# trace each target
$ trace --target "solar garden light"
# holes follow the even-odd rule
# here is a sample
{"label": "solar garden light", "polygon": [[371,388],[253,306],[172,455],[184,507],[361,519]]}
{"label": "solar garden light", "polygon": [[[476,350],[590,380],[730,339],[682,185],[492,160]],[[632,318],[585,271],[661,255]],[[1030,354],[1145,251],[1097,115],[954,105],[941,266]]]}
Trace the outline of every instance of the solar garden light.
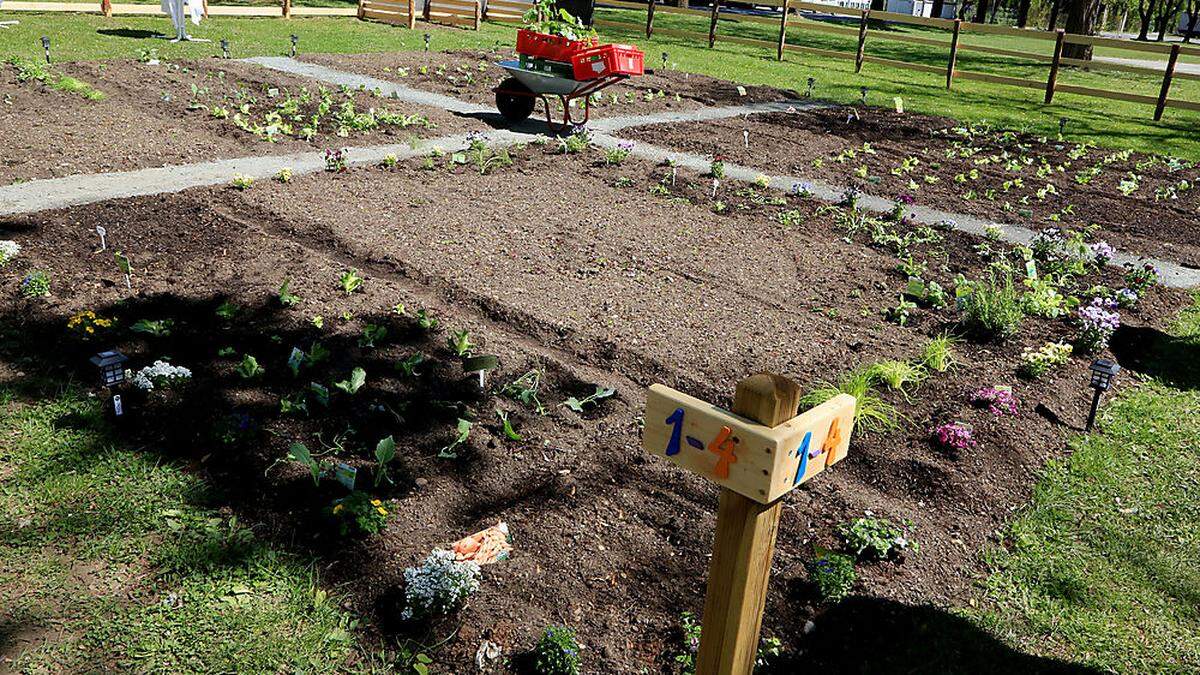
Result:
{"label": "solar garden light", "polygon": [[1113,379],[1120,370],[1120,366],[1113,361],[1106,359],[1097,359],[1090,366],[1090,379],[1089,386],[1095,391],[1087,423],[1086,430],[1090,432],[1093,427],[1099,401],[1103,392],[1110,388]]}
{"label": "solar garden light", "polygon": [[230,49],[229,51],[230,44],[228,39],[221,39],[220,44],[223,54],[223,58],[228,59],[230,58]]}
{"label": "solar garden light", "polygon": [[[99,369],[103,386],[110,389],[125,382],[125,372],[124,365],[128,358],[119,352],[114,350],[97,353],[89,361]],[[123,414],[123,404],[120,394],[113,394],[112,399],[114,415],[120,418]]]}
{"label": "solar garden light", "polygon": [[46,36],[41,37],[41,42],[44,50],[46,63],[49,64],[51,63],[50,49],[50,38]]}
{"label": "solar garden light", "polygon": [[662,59],[662,66],[665,71],[667,69],[668,61],[668,52],[663,51],[661,55]]}
{"label": "solar garden light", "polygon": [[424,39],[424,51],[429,53],[430,49],[430,43],[431,35],[428,33],[424,33],[423,37]]}
{"label": "solar garden light", "polygon": [[1068,121],[1066,117],[1061,117],[1059,121],[1059,137],[1063,136],[1067,122]]}
{"label": "solar garden light", "polygon": [[496,369],[499,365],[499,358],[493,355],[482,355],[477,357],[468,357],[463,359],[462,364],[464,372],[468,374],[477,373],[480,391],[485,389],[485,372]]}
{"label": "solar garden light", "polygon": [[299,38],[295,33],[290,36],[291,46],[291,50],[290,55],[293,59],[296,56],[297,46]]}
{"label": "solar garden light", "polygon": [[804,95],[806,98],[811,97],[815,86],[815,77],[807,77],[807,89]]}

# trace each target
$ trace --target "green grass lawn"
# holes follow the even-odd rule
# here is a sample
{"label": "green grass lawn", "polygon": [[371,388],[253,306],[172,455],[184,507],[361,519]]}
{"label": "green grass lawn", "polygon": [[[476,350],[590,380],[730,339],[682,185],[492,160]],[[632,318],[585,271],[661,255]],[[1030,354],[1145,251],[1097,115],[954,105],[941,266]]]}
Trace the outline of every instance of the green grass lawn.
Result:
{"label": "green grass lawn", "polygon": [[110,672],[114,669],[157,672],[340,672],[361,652],[353,633],[357,622],[321,589],[312,561],[272,549],[234,518],[217,510],[211,489],[198,478],[145,452],[122,447],[111,440],[97,402],[71,389],[22,398],[9,388],[0,388],[0,617],[6,632],[5,654],[16,658],[14,672]]}

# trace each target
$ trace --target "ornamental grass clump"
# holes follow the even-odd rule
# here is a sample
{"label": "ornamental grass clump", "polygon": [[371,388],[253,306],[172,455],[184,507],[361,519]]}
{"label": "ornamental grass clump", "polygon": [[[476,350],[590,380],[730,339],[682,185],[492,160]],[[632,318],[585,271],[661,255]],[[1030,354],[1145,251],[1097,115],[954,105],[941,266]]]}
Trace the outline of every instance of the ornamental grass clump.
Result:
{"label": "ornamental grass clump", "polygon": [[1079,308],[1077,315],[1080,331],[1074,346],[1082,353],[1089,354],[1096,353],[1106,347],[1110,338],[1120,325],[1120,314],[1116,311],[1118,302],[1105,298],[1094,298],[1089,305]]}
{"label": "ornamental grass clump", "polygon": [[992,414],[998,417],[1006,415],[1017,415],[1018,401],[1014,395],[1011,387],[1005,386],[989,386],[978,390],[973,394],[971,400],[973,405],[981,408],[985,408]]}
{"label": "ornamental grass clump", "polygon": [[951,422],[936,426],[932,431],[933,439],[938,446],[946,450],[957,452],[974,448],[977,444],[973,436],[973,428],[968,424],[960,422]]}
{"label": "ornamental grass clump", "polygon": [[953,346],[958,340],[948,333],[943,333],[930,339],[922,351],[921,364],[928,370],[939,373],[947,372],[958,363],[954,355]]}
{"label": "ornamental grass clump", "polygon": [[453,552],[445,550],[436,550],[431,553],[420,566],[407,568],[404,573],[406,606],[401,615],[402,620],[420,620],[449,613],[461,607],[469,596],[479,590],[481,571],[477,563],[470,561],[457,561]]}
{"label": "ornamental grass clump", "polygon": [[534,670],[540,675],[579,675],[581,664],[580,649],[574,630],[567,627],[549,626],[545,630],[534,649]]}
{"label": "ornamental grass clump", "polygon": [[800,402],[803,409],[814,407],[842,393],[854,396],[857,400],[854,422],[856,429],[864,433],[891,430],[899,426],[899,414],[895,407],[882,399],[872,386],[873,379],[867,369],[860,369],[850,373],[837,383],[824,382],[802,396]]}
{"label": "ornamental grass clump", "polygon": [[971,284],[971,291],[962,298],[963,310],[962,326],[967,333],[985,340],[1002,340],[1018,332],[1023,316],[1018,296],[1014,286],[1011,272],[1005,271],[1001,279],[993,272],[987,280]]}

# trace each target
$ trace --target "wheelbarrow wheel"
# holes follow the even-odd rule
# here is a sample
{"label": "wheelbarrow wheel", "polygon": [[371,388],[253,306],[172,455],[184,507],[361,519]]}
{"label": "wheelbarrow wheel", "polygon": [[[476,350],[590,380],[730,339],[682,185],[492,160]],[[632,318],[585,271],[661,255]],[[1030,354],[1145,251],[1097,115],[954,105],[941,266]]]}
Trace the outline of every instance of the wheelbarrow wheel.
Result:
{"label": "wheelbarrow wheel", "polygon": [[496,91],[496,105],[501,115],[510,122],[519,122],[529,118],[535,106],[535,99],[533,93],[528,87],[515,77],[510,77],[502,82]]}

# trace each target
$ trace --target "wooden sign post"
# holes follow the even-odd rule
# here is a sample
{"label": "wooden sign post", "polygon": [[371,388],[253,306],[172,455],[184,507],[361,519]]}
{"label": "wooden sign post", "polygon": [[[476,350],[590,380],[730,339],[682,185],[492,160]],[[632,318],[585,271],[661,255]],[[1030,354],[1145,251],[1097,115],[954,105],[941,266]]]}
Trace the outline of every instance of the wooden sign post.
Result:
{"label": "wooden sign post", "polygon": [[845,393],[797,416],[800,388],[785,376],[762,373],[738,382],[732,411],[725,410],[662,385],[651,386],[647,398],[643,447],[721,485],[714,546],[709,575],[696,675],[746,675],[752,672],[757,650],[783,495],[846,456],[858,401]]}

